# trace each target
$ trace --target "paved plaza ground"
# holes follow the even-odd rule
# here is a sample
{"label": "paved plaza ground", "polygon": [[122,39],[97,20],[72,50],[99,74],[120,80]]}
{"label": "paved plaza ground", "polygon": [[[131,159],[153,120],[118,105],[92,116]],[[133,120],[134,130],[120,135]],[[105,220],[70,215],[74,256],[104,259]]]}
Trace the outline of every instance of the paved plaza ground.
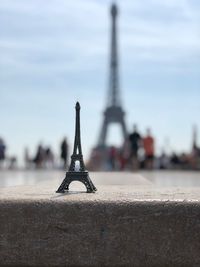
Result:
{"label": "paved plaza ground", "polygon": [[[194,171],[144,171],[142,172],[133,172],[125,173],[121,172],[115,173],[116,172],[110,173],[106,172],[102,173],[91,173],[91,179],[94,174],[97,185],[118,185],[116,184],[125,185],[134,184],[135,182],[131,175],[136,174],[142,176],[145,181],[150,185],[165,187],[200,187],[200,172]],[[0,173],[0,187],[14,186],[21,185],[34,185],[45,182],[53,182],[59,184],[64,177],[65,173],[63,170],[33,170],[29,171],[25,170],[2,170]],[[107,178],[109,173],[109,180]]]}

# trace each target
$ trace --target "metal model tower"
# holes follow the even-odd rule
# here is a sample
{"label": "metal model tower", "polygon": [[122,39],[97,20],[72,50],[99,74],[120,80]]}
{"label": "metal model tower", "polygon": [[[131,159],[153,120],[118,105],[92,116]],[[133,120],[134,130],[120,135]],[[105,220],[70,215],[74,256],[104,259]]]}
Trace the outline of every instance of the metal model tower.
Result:
{"label": "metal model tower", "polygon": [[98,142],[98,147],[105,147],[105,145],[107,134],[109,124],[113,123],[117,123],[121,126],[124,139],[125,139],[127,134],[125,121],[124,119],[125,113],[122,108],[119,93],[119,86],[118,67],[117,44],[117,20],[118,10],[116,4],[112,4],[111,9],[111,19],[112,23],[111,36],[111,52],[110,65],[109,88],[108,103],[106,108],[104,112],[104,116],[103,123]]}
{"label": "metal model tower", "polygon": [[[56,192],[59,193],[64,193],[64,192],[69,190],[69,184],[73,181],[79,181],[83,183],[86,187],[88,193],[91,193],[96,191],[97,190],[90,178],[89,175],[88,171],[85,170],[85,167],[83,159],[81,144],[80,129],[80,105],[78,101],[75,108],[76,110],[76,115],[75,136],[73,153],[71,157],[71,163],[69,168],[63,181],[60,186]],[[79,162],[78,171],[77,169],[76,162]]]}

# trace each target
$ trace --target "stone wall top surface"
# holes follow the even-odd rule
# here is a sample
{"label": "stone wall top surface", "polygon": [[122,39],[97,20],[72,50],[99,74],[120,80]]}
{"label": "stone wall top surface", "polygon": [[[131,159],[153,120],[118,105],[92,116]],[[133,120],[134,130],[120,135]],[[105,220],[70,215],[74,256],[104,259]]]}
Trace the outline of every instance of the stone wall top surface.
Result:
{"label": "stone wall top surface", "polygon": [[157,186],[145,178],[138,174],[126,173],[91,173],[91,177],[98,190],[96,193],[86,193],[83,185],[78,182],[73,182],[70,187],[70,192],[63,194],[54,193],[62,180],[60,177],[50,180],[46,180],[34,185],[14,186],[4,187],[0,188],[0,201],[40,201],[53,201],[60,202],[64,201],[71,202],[89,201],[93,202],[98,201],[108,201],[112,202],[127,201],[191,201],[200,201],[200,187],[166,187]]}

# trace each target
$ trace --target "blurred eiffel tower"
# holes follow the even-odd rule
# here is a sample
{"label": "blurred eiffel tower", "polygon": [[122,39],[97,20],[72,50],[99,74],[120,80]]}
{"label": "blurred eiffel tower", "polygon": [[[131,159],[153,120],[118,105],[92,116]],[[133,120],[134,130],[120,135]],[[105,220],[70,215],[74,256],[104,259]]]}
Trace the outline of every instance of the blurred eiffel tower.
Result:
{"label": "blurred eiffel tower", "polygon": [[104,116],[97,147],[102,148],[106,146],[106,141],[108,129],[108,127],[111,123],[115,123],[119,124],[122,130],[122,134],[125,142],[127,134],[126,126],[124,116],[125,118],[125,113],[123,110],[121,103],[119,92],[119,81],[118,66],[117,43],[117,20],[118,10],[116,4],[112,4],[111,9],[111,20],[112,24],[111,35],[111,50],[110,67],[109,86],[109,90],[108,101],[107,106],[104,112]]}

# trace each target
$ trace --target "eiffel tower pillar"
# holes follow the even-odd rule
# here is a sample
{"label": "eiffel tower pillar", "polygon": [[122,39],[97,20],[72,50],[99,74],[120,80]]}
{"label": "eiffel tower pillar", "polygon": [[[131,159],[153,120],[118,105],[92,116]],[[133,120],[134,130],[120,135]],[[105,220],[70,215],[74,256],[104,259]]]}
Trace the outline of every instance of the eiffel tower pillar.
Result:
{"label": "eiffel tower pillar", "polygon": [[106,145],[106,140],[107,136],[108,128],[110,124],[115,123],[119,124],[122,130],[122,134],[125,141],[127,134],[127,133],[125,121],[125,113],[123,110],[119,94],[119,82],[118,65],[117,42],[117,20],[118,10],[116,4],[111,5],[111,51],[110,64],[109,87],[108,102],[105,110],[104,113],[103,121],[100,133],[97,147],[105,147]]}

